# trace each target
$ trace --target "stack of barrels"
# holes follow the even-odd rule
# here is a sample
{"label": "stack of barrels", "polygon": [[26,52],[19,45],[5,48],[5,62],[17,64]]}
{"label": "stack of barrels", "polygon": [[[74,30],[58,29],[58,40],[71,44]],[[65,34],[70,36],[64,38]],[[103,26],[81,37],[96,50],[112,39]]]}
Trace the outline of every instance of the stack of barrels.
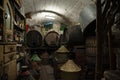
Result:
{"label": "stack of barrels", "polygon": [[35,30],[30,30],[27,34],[27,43],[28,47],[33,48],[38,48],[45,45],[46,46],[50,46],[51,47],[60,45],[59,44],[59,34],[57,32],[53,31],[48,32],[45,36],[42,36],[42,35],[39,31]]}

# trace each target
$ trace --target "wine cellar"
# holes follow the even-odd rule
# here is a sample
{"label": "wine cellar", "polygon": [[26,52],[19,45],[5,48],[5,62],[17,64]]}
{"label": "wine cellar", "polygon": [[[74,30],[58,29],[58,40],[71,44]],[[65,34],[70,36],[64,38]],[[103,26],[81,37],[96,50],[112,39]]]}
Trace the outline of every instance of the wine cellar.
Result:
{"label": "wine cellar", "polygon": [[0,0],[0,80],[120,80],[120,4],[120,0]]}

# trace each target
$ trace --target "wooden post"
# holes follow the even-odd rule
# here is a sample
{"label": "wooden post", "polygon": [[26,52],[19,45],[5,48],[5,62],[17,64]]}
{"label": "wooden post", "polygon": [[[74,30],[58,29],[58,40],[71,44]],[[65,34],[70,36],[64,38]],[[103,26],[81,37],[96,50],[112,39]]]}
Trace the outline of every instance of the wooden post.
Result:
{"label": "wooden post", "polygon": [[96,65],[95,76],[95,80],[101,80],[102,76],[102,61],[103,47],[103,41],[104,43],[103,35],[103,31],[102,26],[103,28],[102,23],[103,23],[102,20],[102,13],[101,4],[101,0],[97,0],[96,4],[97,6],[97,13],[96,26],[96,32],[97,44],[97,48],[96,61]]}
{"label": "wooden post", "polygon": [[116,64],[115,53],[113,52],[112,41],[112,35],[111,26],[113,25],[109,26],[108,31],[108,46],[109,52],[110,64],[110,70],[112,70],[116,69]]}
{"label": "wooden post", "polygon": [[118,10],[118,8],[116,6],[116,2],[111,0],[111,1],[109,2],[113,4],[108,7],[110,7],[108,11],[106,12],[110,14],[107,14],[107,20],[106,18],[107,22],[106,29],[107,29],[108,37],[108,48],[109,52],[110,66],[110,70],[114,70],[116,67],[115,53],[113,51],[112,42],[113,44],[112,39],[112,33],[111,29],[114,23],[115,19],[115,15],[117,14]]}

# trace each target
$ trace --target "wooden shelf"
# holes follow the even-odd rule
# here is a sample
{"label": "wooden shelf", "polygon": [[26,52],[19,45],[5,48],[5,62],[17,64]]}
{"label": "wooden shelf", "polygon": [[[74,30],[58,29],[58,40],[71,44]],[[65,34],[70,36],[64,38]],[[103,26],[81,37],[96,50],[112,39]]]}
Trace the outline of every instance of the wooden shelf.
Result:
{"label": "wooden shelf", "polygon": [[1,6],[0,5],[0,10],[4,11],[4,8]]}
{"label": "wooden shelf", "polygon": [[22,44],[21,45],[25,44],[25,43],[21,41],[22,42],[18,41],[14,41],[18,44]]}
{"label": "wooden shelf", "polygon": [[15,60],[17,59],[14,59],[6,63],[4,63],[3,67],[7,66],[8,65]]}
{"label": "wooden shelf", "polygon": [[21,57],[17,59],[17,62],[19,62],[24,58],[22,57]]}
{"label": "wooden shelf", "polygon": [[25,17],[15,6],[15,10],[22,19],[25,19]]}
{"label": "wooden shelf", "polygon": [[17,25],[15,24],[14,24],[14,29],[16,29],[21,32],[26,31]]}
{"label": "wooden shelf", "polygon": [[17,43],[15,42],[0,42],[0,45],[11,45],[12,43],[12,45]]}
{"label": "wooden shelf", "polygon": [[21,5],[16,1],[18,0],[14,0],[15,4],[16,7],[20,9],[21,7]]}
{"label": "wooden shelf", "polygon": [[22,47],[22,44],[17,44],[16,46]]}

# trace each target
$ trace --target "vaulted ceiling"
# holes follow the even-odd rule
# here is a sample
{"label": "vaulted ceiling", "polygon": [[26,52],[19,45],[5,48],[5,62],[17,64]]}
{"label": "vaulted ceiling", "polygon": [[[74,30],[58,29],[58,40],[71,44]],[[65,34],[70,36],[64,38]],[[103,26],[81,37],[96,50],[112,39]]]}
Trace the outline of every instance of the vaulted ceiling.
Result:
{"label": "vaulted ceiling", "polygon": [[[25,11],[25,13],[31,13],[31,15],[32,19],[37,20],[38,23],[41,23],[45,21],[57,21],[64,22],[68,24],[76,24],[80,23],[79,18],[80,13],[83,8],[88,5],[92,3],[94,3],[94,1],[92,0],[23,0],[23,4]],[[52,19],[49,18],[49,19],[46,17],[52,17],[55,19],[50,18]],[[43,14],[44,12],[44,16]]]}

